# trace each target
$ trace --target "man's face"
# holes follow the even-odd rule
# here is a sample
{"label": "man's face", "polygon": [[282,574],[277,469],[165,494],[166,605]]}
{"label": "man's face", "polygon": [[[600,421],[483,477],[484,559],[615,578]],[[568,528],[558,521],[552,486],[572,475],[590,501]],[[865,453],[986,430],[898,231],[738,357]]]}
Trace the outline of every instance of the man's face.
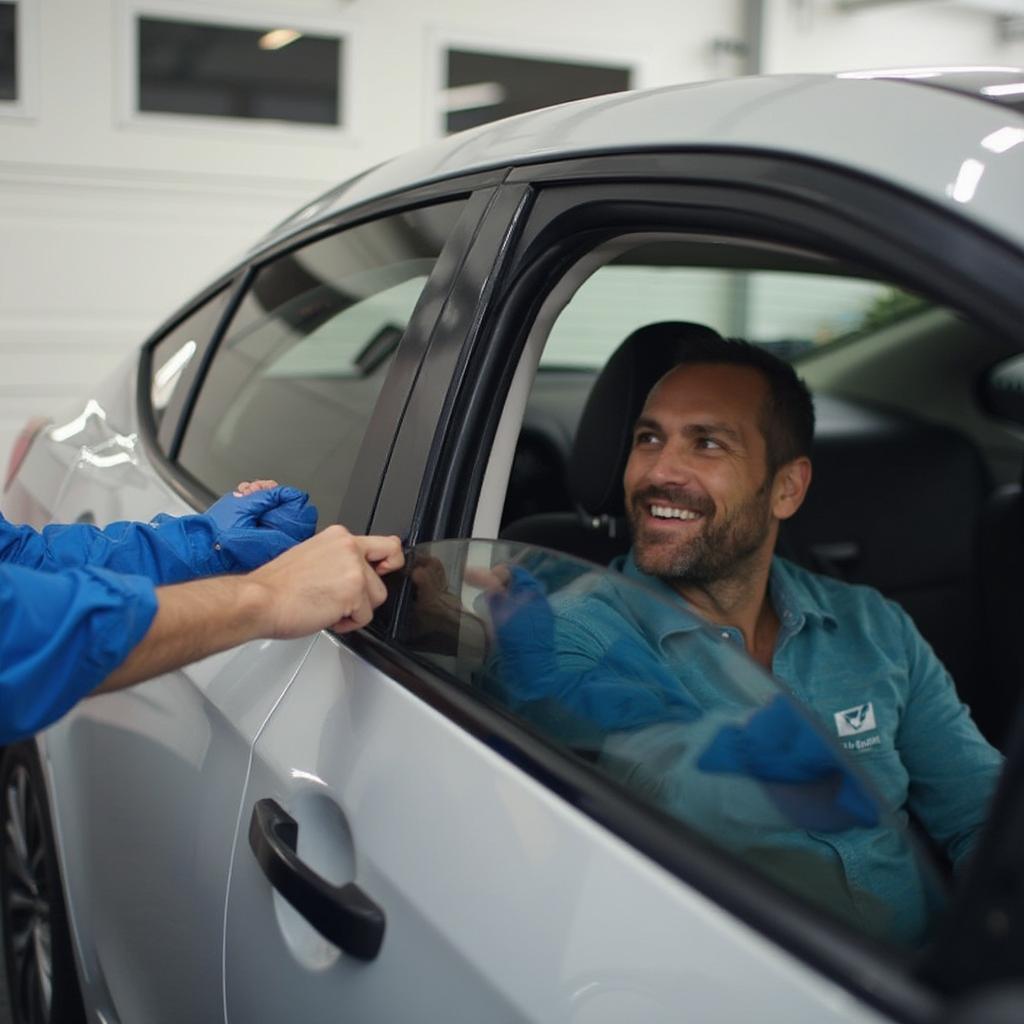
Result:
{"label": "man's face", "polygon": [[765,440],[759,423],[768,385],[756,369],[731,365],[695,364],[677,368],[661,380],[651,392],[635,428],[632,447],[624,477],[626,509],[634,542],[634,555],[641,570],[671,583],[707,584],[742,573],[751,556],[774,542],[772,508],[772,481],[768,478]]}

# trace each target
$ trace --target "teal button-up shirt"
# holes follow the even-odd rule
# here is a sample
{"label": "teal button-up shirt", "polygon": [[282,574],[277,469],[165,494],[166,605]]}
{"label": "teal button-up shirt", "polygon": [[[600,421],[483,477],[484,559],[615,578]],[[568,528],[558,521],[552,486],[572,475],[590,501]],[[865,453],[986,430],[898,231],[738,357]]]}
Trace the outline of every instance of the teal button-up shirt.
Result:
{"label": "teal button-up shirt", "polygon": [[[773,562],[769,592],[781,624],[772,663],[772,673],[847,754],[887,812],[876,821],[829,818],[812,805],[826,808],[841,785],[857,787],[840,772],[821,782],[774,782],[771,774],[795,751],[793,735],[766,718],[757,737],[750,733],[751,714],[777,700],[780,689],[747,656],[740,631],[704,622],[668,585],[640,571],[631,555],[611,563],[622,577],[644,586],[623,586],[606,574],[581,580],[551,596],[552,636],[538,619],[506,649],[505,699],[563,743],[599,750],[598,763],[624,783],[754,864],[757,868],[873,933],[914,944],[923,938],[937,905],[928,879],[911,850],[903,826],[912,814],[957,868],[964,862],[982,827],[1002,763],[1001,755],[982,737],[956,693],[951,678],[905,612],[873,589],[818,576],[777,557]],[[730,773],[708,751],[729,730],[740,754],[769,767]]]}

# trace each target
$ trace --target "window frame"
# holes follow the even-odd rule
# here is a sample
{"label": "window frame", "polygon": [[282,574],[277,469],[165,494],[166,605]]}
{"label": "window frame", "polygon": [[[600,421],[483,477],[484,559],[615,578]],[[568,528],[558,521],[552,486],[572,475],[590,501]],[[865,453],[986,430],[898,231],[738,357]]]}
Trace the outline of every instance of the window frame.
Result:
{"label": "window frame", "polygon": [[0,118],[21,121],[32,121],[38,117],[39,37],[39,0],[15,0],[15,33],[16,45],[15,68],[17,100],[0,100]]}
{"label": "window frame", "polygon": [[[268,244],[253,249],[247,258],[203,290],[198,297],[166,320],[142,346],[136,384],[136,402],[143,441],[156,471],[183,500],[198,510],[209,506],[218,496],[180,464],[178,455],[191,412],[213,359],[257,270],[266,263],[334,234],[413,209],[463,199],[464,206],[417,303],[409,326],[398,348],[366,430],[351,478],[380,480],[416,373],[447,300],[454,274],[489,205],[502,172],[490,172],[424,186],[397,197],[373,200],[282,237],[272,231]],[[168,410],[158,433],[150,402],[153,351],[165,337],[226,287],[230,295],[217,327],[197,352],[172,410]],[[355,529],[369,521],[378,491],[373,488],[349,488],[341,510],[323,510],[325,522],[343,521]]]}
{"label": "window frame", "polygon": [[[580,158],[513,169],[503,189],[516,190],[525,209],[512,253],[495,269],[488,306],[461,345],[441,342],[432,349],[414,393],[385,478],[372,528],[417,541],[470,536],[483,480],[501,420],[505,401],[539,307],[566,269],[608,237],[668,226],[761,238],[819,251],[865,267],[897,284],[969,312],[982,326],[1012,339],[1023,314],[1024,276],[1019,252],[947,211],[882,183],[800,159],[715,151]],[[413,663],[395,645],[393,627],[386,640],[354,636],[346,641],[360,654],[555,791],[753,927],[867,1003],[902,1021],[931,1020],[943,996],[905,965],[870,950],[846,930],[789,905],[776,890],[755,890],[724,864],[706,862],[696,846],[669,840],[653,817],[614,818],[612,795],[580,783],[563,761],[535,753],[528,738],[465,693],[455,697],[439,675]],[[645,181],[645,201],[638,204],[636,182]],[[402,596],[398,594],[391,610],[392,623]]]}
{"label": "window frame", "polygon": [[[240,138],[265,138],[282,133],[301,136],[304,143],[322,142],[327,145],[354,145],[359,133],[358,125],[354,123],[358,106],[353,102],[352,91],[358,79],[357,56],[357,30],[351,22],[342,18],[317,16],[309,12],[300,12],[297,17],[281,7],[241,10],[222,2],[204,6],[193,3],[171,3],[166,0],[119,0],[115,38],[115,96],[117,123],[123,127],[173,134],[184,132],[223,137],[225,133]],[[186,24],[198,23],[251,30],[286,25],[313,34],[337,38],[340,42],[339,93],[339,124],[327,125],[284,120],[148,111],[139,110],[139,68],[138,23],[144,16]]]}

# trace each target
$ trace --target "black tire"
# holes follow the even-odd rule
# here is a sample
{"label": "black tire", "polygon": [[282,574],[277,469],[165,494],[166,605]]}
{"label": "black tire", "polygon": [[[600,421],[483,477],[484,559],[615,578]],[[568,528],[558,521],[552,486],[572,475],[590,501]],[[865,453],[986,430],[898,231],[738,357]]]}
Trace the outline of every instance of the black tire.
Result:
{"label": "black tire", "polygon": [[0,910],[8,993],[14,1024],[84,1024],[85,1017],[72,948],[43,776],[35,744],[28,742],[6,748],[0,761]]}

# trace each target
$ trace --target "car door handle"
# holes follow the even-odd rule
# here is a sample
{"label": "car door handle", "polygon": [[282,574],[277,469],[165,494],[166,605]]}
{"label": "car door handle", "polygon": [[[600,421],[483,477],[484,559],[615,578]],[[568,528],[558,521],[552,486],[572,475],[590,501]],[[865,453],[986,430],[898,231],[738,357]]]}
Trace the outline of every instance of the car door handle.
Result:
{"label": "car door handle", "polygon": [[274,799],[266,798],[255,802],[250,823],[249,841],[258,863],[272,886],[324,937],[346,953],[363,960],[373,960],[378,955],[385,931],[385,913],[354,882],[338,887],[316,874],[296,854],[298,824]]}

